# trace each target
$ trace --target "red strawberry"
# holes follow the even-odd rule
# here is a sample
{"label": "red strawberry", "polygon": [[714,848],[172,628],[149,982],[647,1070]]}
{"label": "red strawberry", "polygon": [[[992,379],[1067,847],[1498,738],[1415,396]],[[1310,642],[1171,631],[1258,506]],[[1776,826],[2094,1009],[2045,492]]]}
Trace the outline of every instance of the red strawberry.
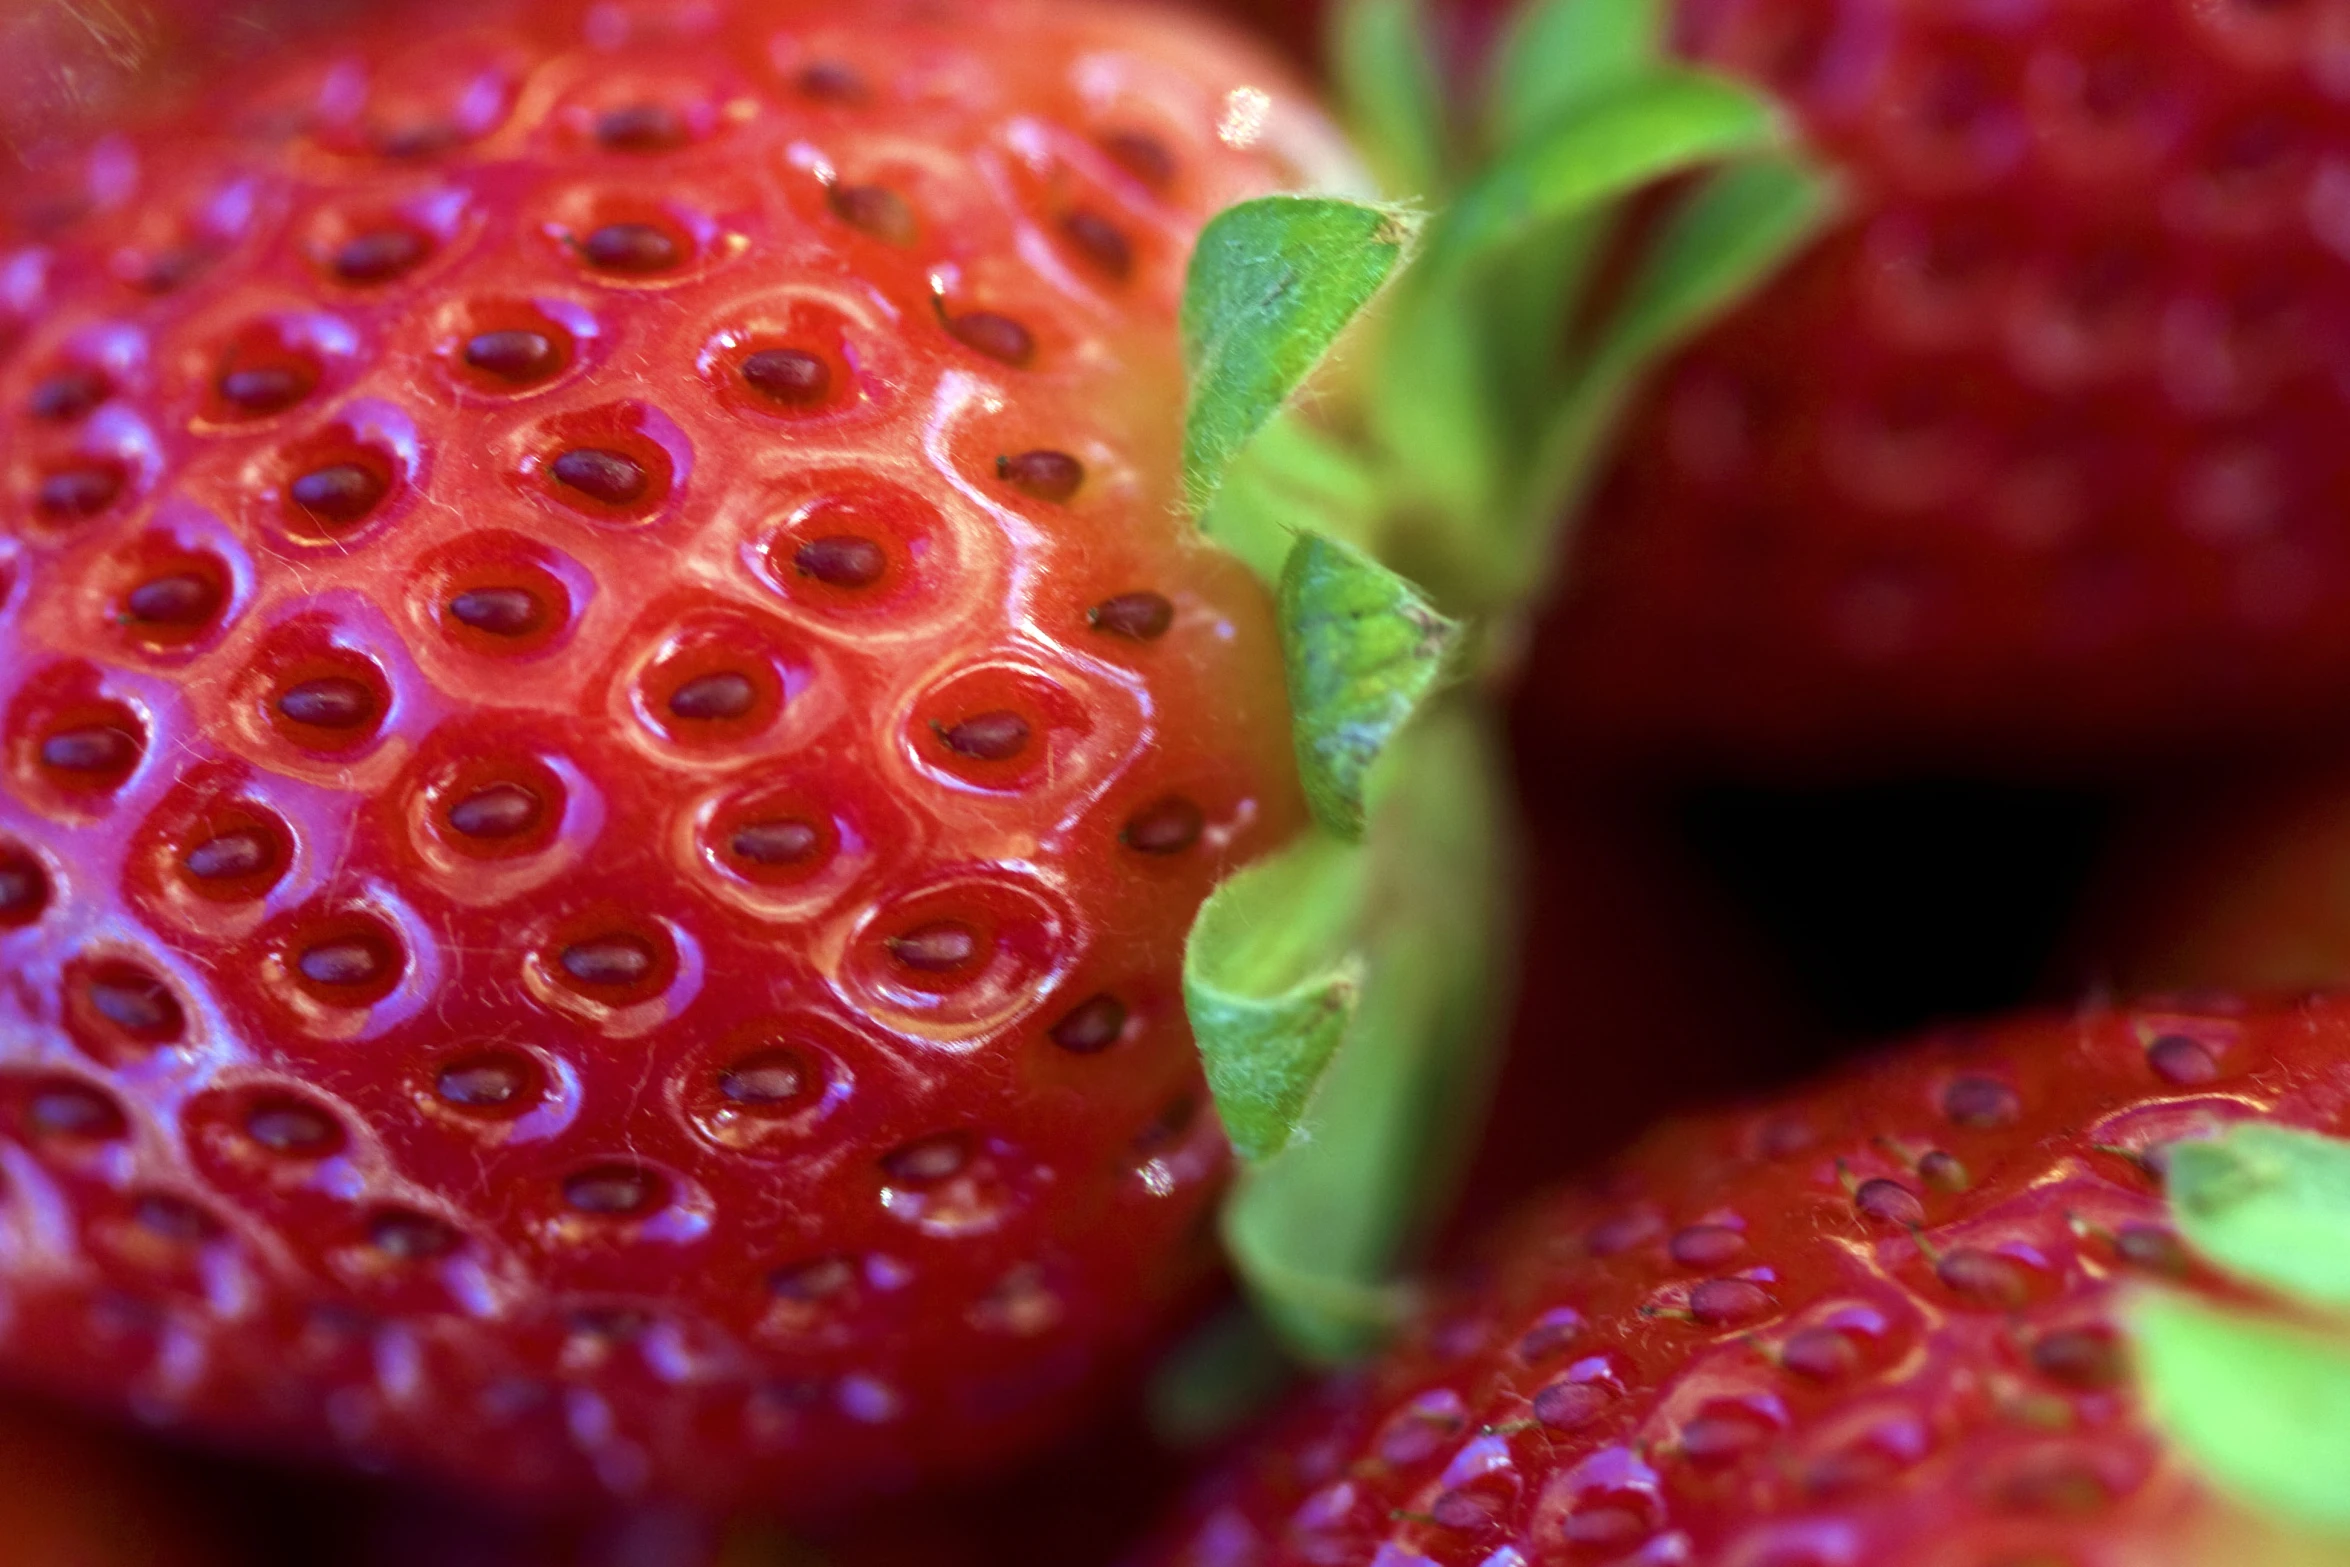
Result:
{"label": "red strawberry", "polygon": [[1261,58],[1175,19],[1025,0],[956,7],[518,1],[398,16],[13,180],[0,250],[0,1109],[6,1373],[133,1407],[149,1420],[435,1469],[508,1492],[756,1490],[795,1509],[929,1474],[993,1465],[1062,1426],[1202,1278],[1201,1228],[1225,1158],[1180,1005],[1184,931],[1215,880],[1302,823],[1269,594],[1177,513],[1178,301],[1192,236],[1224,202],[1306,179],[1332,144]]}
{"label": "red strawberry", "polygon": [[2350,687],[2350,465],[2341,364],[2350,341],[2350,116],[2333,11],[2318,4],[2198,3],[1922,7],[1889,0],[1688,0],[1674,8],[1679,49],[1766,85],[1788,105],[1847,185],[1848,221],[1661,375],[1626,430],[1532,664],[1527,701],[1547,719],[1706,764],[1803,768],[2092,759],[2225,732],[2294,733],[2339,722]]}
{"label": "red strawberry", "polygon": [[2247,1118],[2336,1131],[2350,1115],[2350,1002],[2268,1011],[2123,1012],[2029,1018],[1927,1041],[1770,1105],[1668,1125],[1595,1184],[1542,1203],[1494,1236],[1485,1263],[1430,1300],[1419,1326],[1386,1357],[1325,1387],[1209,1485],[1152,1561],[1187,1567],[1612,1563],[1659,1567],[1957,1567],[2267,1561],[2234,1504],[2218,1498],[2148,1421],[2119,1311],[2143,1283],[2210,1279],[2189,1262],[2160,1190],[2173,1145]]}
{"label": "red strawberry", "polygon": [[2117,832],[2066,958],[2084,981],[2133,990],[2309,991],[2350,985],[2350,908],[2342,894],[2350,876],[2350,768],[2337,760],[2246,777],[2195,780],[2141,805]]}

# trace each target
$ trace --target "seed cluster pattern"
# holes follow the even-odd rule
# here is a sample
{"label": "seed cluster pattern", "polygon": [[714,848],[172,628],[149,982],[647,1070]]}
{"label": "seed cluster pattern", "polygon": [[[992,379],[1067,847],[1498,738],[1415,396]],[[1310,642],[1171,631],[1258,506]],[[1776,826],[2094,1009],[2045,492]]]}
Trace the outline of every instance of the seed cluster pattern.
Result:
{"label": "seed cluster pattern", "polygon": [[1192,1567],[1860,1567],[1891,1561],[1946,1567],[2123,1567],[2195,1559],[2185,1540],[2227,1515],[2148,1423],[2130,1381],[2119,1309],[2132,1287],[2210,1281],[2171,1227],[2161,1185],[2168,1145],[2256,1116],[2338,1134],[2350,1115],[2350,1086],[2339,1069],[2350,1007],[2328,1000],[2265,1012],[2137,1011],[2036,1018],[1925,1040],[1794,1099],[1662,1128],[1602,1178],[1537,1204],[1501,1230],[1398,1348],[1317,1393],[1201,1492],[1181,1527],[1142,1561]]}
{"label": "seed cluster pattern", "polygon": [[1321,178],[1332,143],[1264,64],[1194,24],[1023,0],[940,6],[595,2],[424,12],[57,159],[0,197],[0,1363],[8,1374],[132,1405],[144,1418],[430,1466],[501,1491],[760,1491],[794,1504],[1002,1457],[1059,1424],[1200,1280],[1224,1152],[1179,1003],[1182,937],[1214,881],[1300,824],[1269,595],[1177,512],[1178,298],[1192,235],[1228,201]]}

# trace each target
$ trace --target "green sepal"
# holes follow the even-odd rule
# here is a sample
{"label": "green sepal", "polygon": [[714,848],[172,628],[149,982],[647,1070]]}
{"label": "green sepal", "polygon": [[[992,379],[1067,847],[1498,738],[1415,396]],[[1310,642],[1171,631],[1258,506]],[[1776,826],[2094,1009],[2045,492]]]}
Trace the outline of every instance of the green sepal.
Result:
{"label": "green sepal", "polygon": [[1499,149],[1521,145],[1555,118],[1602,89],[1655,64],[1660,59],[1661,15],[1657,0],[1533,0],[1514,12],[1497,53],[1486,93],[1488,142]]}
{"label": "green sepal", "polygon": [[2246,1122],[2211,1140],[2184,1140],[2171,1145],[2165,1183],[2180,1234],[2191,1247],[2222,1269],[2303,1305],[2337,1312],[2350,1311],[2350,1142],[2274,1123]]}
{"label": "green sepal", "polygon": [[1417,231],[1418,219],[1400,210],[1333,197],[1273,196],[1241,203],[1219,212],[1201,232],[1189,264],[1180,320],[1188,389],[1183,458],[1186,495],[1195,516],[1208,520],[1212,500],[1236,457],[1292,397],[1342,333],[1394,273]]}
{"label": "green sepal", "polygon": [[1382,754],[1435,688],[1460,627],[1437,612],[1410,582],[1358,550],[1315,533],[1296,539],[1281,573],[1277,601],[1297,760],[1308,803],[1321,826],[1342,839],[1362,836],[1371,773]]}
{"label": "green sepal", "polygon": [[2350,1353],[2343,1340],[2214,1306],[2183,1292],[2161,1291],[2139,1297],[2130,1313],[2140,1385],[2152,1417],[2177,1445],[2219,1486],[2264,1510],[2331,1533],[2350,1537]]}
{"label": "green sepal", "polygon": [[1445,108],[1419,0],[1343,0],[1331,13],[1329,52],[1331,73],[1349,130],[1388,192],[1428,198],[1442,193],[1445,177]]}
{"label": "green sepal", "polygon": [[1267,585],[1277,585],[1302,527],[1368,549],[1385,503],[1380,486],[1360,454],[1320,431],[1296,408],[1277,413],[1232,465],[1202,526],[1221,546],[1244,561]]}
{"label": "green sepal", "polygon": [[1547,225],[1616,201],[1660,179],[1704,163],[1761,153],[1782,145],[1786,135],[1783,119],[1767,98],[1726,80],[1679,68],[1658,68],[1611,85],[1546,126],[1538,135],[1506,153],[1460,194],[1430,236],[1429,265],[1464,265],[1502,252]]}
{"label": "green sepal", "polygon": [[1189,933],[1183,966],[1186,1007],[1213,1099],[1232,1147],[1246,1161],[1269,1159],[1288,1145],[1310,1096],[1346,1031],[1363,983],[1363,963],[1355,948],[1356,917],[1370,867],[1364,850],[1311,829],[1282,850],[1226,879],[1205,901]]}
{"label": "green sepal", "polygon": [[1485,1102],[1512,962],[1504,768],[1492,716],[1465,691],[1438,701],[1395,743],[1362,849],[1366,872],[1353,915],[1361,994],[1344,1042],[1311,1099],[1301,1133],[1281,1156],[1246,1168],[1227,1203],[1223,1230],[1234,1266],[1269,1323],[1295,1352],[1318,1363],[1342,1360],[1373,1346],[1413,1304],[1396,1273],[1448,1199]]}
{"label": "green sepal", "polygon": [[1639,378],[1652,364],[1720,317],[1818,234],[1836,207],[1835,190],[1827,179],[1797,159],[1768,155],[1723,167],[1706,176],[1662,227],[1625,294],[1583,359],[1570,389],[1553,414],[1532,463],[1520,512],[1539,555],[1525,567],[1539,582],[1545,558],[1557,552],[1556,523],[1574,513],[1603,441],[1611,434]]}

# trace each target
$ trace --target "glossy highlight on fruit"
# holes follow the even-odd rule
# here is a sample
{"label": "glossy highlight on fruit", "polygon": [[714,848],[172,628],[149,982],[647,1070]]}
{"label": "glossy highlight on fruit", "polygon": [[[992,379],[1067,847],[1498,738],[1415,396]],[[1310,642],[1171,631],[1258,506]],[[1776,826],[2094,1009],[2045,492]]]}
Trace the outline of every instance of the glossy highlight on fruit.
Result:
{"label": "glossy highlight on fruit", "polygon": [[2134,1383],[2125,1309],[2138,1289],[2212,1284],[2180,1239],[2161,1185],[2170,1145],[2258,1118],[2339,1135],[2347,1110],[2337,1063],[2350,1043],[2350,1004],[2327,1000],[2272,1007],[2152,1004],[1951,1029],[1772,1102],[1665,1125],[1597,1179],[1536,1204],[1496,1231],[1390,1352],[1310,1394],[1204,1485],[1146,1562],[1199,1567],[1456,1567],[1605,1563],[1663,1567],[1969,1567],[1985,1563],[2228,1563],[2269,1559],[2236,1506],[2215,1496],[2150,1423]]}
{"label": "glossy highlight on fruit", "polygon": [[209,99],[51,158],[0,190],[0,875],[1,1370],[189,1430],[417,1468],[509,1494],[756,1493],[789,1511],[1006,1460],[1064,1427],[1205,1277],[1205,1218],[1227,1159],[1181,1008],[1183,934],[1210,887],[1302,824],[1270,595],[1176,507],[1182,381],[1174,319],[1192,235],[1230,200],[1315,183],[1340,164],[1330,135],[1270,65],[1195,23],[1051,0],[840,8],[776,0],[689,6],[521,1],[428,12],[265,62]]}

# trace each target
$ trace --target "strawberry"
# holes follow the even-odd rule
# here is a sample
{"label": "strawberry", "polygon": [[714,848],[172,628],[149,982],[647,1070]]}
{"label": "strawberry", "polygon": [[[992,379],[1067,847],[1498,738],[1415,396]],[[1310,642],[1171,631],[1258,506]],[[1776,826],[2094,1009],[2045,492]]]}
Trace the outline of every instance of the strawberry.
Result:
{"label": "strawberry", "polygon": [[2070,941],[2064,964],[2086,981],[2137,991],[2305,992],[2350,984],[2350,912],[2341,895],[2350,862],[2350,770],[2339,757],[2238,776],[2189,779],[2140,803],[2118,828]]}
{"label": "strawberry", "polygon": [[[840,20],[812,0],[501,0],[362,22],[48,160],[14,186],[0,281],[6,508],[0,519],[0,1123],[12,1191],[0,1271],[14,1307],[0,1370],[204,1432],[435,1472],[512,1496],[758,1497],[791,1519],[999,1466],[1069,1430],[1204,1282],[1214,1199],[1227,1255],[1274,1327],[1306,1354],[1342,1354],[1391,1320],[1396,1263],[1427,1226],[1478,1099],[1505,941],[1503,816],[1484,690],[1541,542],[1417,508],[1413,464],[1352,413],[1363,386],[1478,357],[1454,305],[1659,178],[1702,171],[1598,375],[1529,393],[1527,418],[1587,417],[1728,288],[1716,251],[1760,265],[1817,203],[1769,111],[1729,82],[1646,68],[1532,135],[1438,214],[1355,199],[1352,155],[1264,60],[1176,20],[1049,0],[899,1]],[[1392,76],[1424,65],[1372,3],[1357,61]],[[1418,403],[1454,432],[1482,405],[1449,371]]]}
{"label": "strawberry", "polygon": [[1203,1279],[1202,1227],[1226,1160],[1182,1011],[1182,942],[1210,887],[1302,826],[1271,594],[1176,510],[1177,306],[1193,236],[1218,207],[1340,167],[1334,138],[1256,54],[1178,19],[1010,0],[975,8],[515,3],[359,27],[15,178],[0,247],[0,1038],[8,1373],[198,1430],[430,1468],[509,1493],[761,1491],[789,1508],[995,1462],[1064,1425]]}
{"label": "strawberry", "polygon": [[1672,9],[1674,48],[1771,90],[1842,179],[1846,211],[1829,237],[1662,372],[1628,424],[1529,667],[1525,703],[1538,728],[1713,767],[1808,771],[1958,762],[1973,768],[2101,764],[2196,740],[2336,727],[2350,689],[2350,479],[2339,368],[2350,323],[2343,167],[2350,117],[2327,7],[2241,3],[1950,9],[1869,0],[1688,0]]}
{"label": "strawberry", "polygon": [[[2210,1397],[2181,1401],[2191,1347],[2255,1344],[2281,1306],[2247,1325],[2197,1302],[2248,1298],[2218,1285],[2213,1263],[2259,1286],[2338,1266],[2337,1228],[2256,1231],[2273,1157],[2308,1153],[2337,1181],[2350,1147],[2279,1128],[2339,1129],[2350,1110],[2339,1063],[2350,1046],[2350,1003],[2033,1016],[1930,1038],[1780,1100],[1667,1125],[1593,1183],[1542,1202],[1490,1237],[1483,1261],[1429,1299],[1414,1331],[1383,1358],[1318,1390],[1206,1485],[1146,1562],[1176,1564],[1644,1564],[1875,1567],[2288,1561],[2255,1545],[2253,1512],[2299,1529],[2300,1514],[2240,1500],[2242,1431],[2214,1433]],[[2343,1524],[2334,1447],[2312,1444],[2310,1479]],[[2315,1222],[2338,1224],[2338,1189],[2318,1180]],[[2305,1293],[2338,1312],[2345,1296],[2332,1271]],[[2312,1362],[2329,1392],[2346,1372],[2322,1356]]]}

